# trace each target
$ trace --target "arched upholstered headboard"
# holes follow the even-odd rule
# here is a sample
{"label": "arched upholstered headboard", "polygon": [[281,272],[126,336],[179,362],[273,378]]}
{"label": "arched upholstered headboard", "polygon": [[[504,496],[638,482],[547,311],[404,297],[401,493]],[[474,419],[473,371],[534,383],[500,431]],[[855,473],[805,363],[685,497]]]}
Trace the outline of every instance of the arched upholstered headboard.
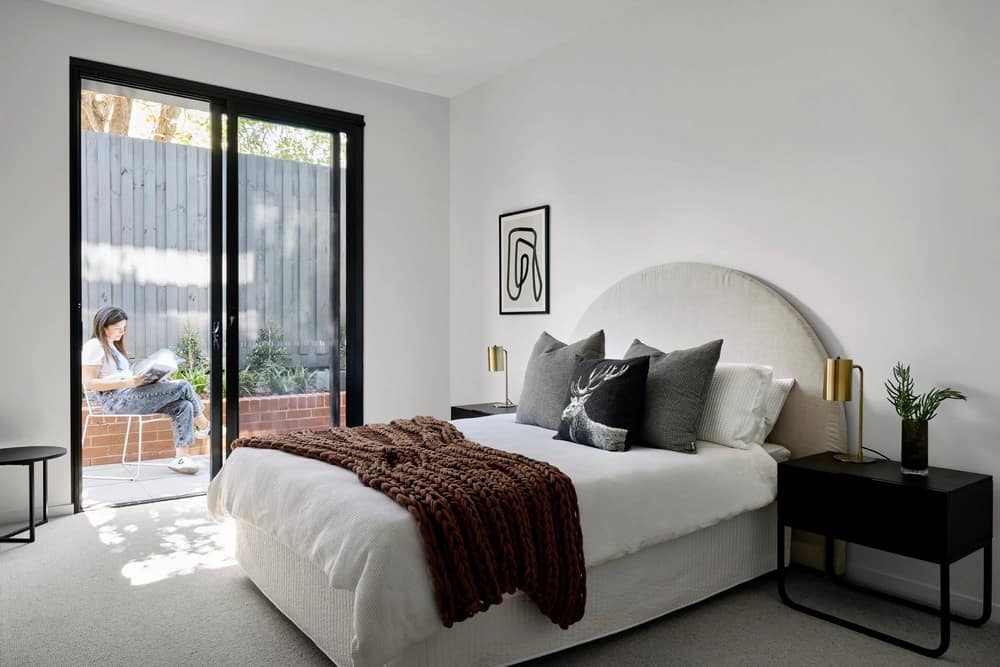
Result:
{"label": "arched upholstered headboard", "polygon": [[607,357],[621,357],[634,337],[665,351],[698,345],[713,339],[724,338],[721,361],[767,364],[774,367],[775,377],[794,377],[797,382],[768,441],[786,446],[795,458],[824,451],[845,451],[847,441],[845,411],[842,404],[825,401],[822,397],[826,350],[808,322],[784,297],[758,279],[740,271],[706,264],[690,263],[672,263],[649,268],[627,277],[600,295],[586,311],[577,325],[574,340],[600,329],[605,329]]}

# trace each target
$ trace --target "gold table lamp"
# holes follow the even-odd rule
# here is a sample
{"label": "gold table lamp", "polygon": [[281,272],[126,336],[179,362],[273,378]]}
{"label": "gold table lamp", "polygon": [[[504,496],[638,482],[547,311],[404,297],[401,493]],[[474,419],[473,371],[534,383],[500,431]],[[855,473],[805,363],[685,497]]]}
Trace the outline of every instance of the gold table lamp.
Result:
{"label": "gold table lamp", "polygon": [[488,347],[488,369],[492,372],[504,371],[505,377],[505,401],[494,403],[493,406],[497,407],[512,408],[517,405],[509,400],[509,379],[507,369],[507,351],[503,346],[493,345]]}
{"label": "gold table lamp", "polygon": [[870,463],[878,460],[873,457],[866,457],[863,453],[863,397],[864,377],[862,367],[854,364],[852,359],[842,359],[838,357],[834,359],[826,359],[823,399],[833,401],[850,401],[852,397],[852,375],[855,368],[859,371],[861,380],[858,404],[858,455],[838,454],[833,457],[838,461],[852,463]]}

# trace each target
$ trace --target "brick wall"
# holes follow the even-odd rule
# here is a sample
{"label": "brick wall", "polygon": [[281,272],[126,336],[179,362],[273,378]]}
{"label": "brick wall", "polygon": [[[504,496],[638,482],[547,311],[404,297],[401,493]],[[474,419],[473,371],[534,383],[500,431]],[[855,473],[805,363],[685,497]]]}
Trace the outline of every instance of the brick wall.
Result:
{"label": "brick wall", "polygon": [[[329,423],[330,393],[314,393],[284,396],[250,397],[240,398],[240,436],[263,433],[327,427]],[[120,462],[125,438],[127,419],[94,417],[87,428],[83,445],[83,467]],[[143,425],[143,460],[171,458],[175,455],[174,443],[169,418]],[[133,419],[126,461],[135,461],[138,447],[138,421]],[[208,440],[196,440],[190,451],[194,454],[207,454],[209,450]],[[346,422],[346,392],[341,392],[340,419],[342,424]],[[83,406],[82,419],[86,420],[87,408]],[[225,420],[225,401],[223,407],[223,420]]]}

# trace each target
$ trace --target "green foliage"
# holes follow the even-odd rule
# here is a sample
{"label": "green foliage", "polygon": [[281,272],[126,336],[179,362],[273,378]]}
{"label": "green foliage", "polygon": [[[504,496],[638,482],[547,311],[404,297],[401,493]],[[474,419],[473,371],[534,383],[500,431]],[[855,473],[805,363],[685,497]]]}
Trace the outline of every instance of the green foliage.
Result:
{"label": "green foliage", "polygon": [[266,384],[273,395],[282,395],[300,393],[306,393],[312,374],[300,365],[295,368],[271,373],[266,379]]}
{"label": "green foliage", "polygon": [[174,351],[180,361],[180,366],[185,369],[187,373],[193,374],[196,370],[207,370],[209,366],[208,358],[203,351],[201,343],[201,338],[197,331],[188,323],[186,323],[175,347]]}
{"label": "green foliage", "polygon": [[295,368],[289,370],[286,376],[288,382],[294,393],[306,393],[312,374],[313,373],[303,368],[300,364]]}
{"label": "green foliage", "polygon": [[199,334],[188,322],[184,327],[174,348],[174,352],[178,358],[178,370],[171,379],[186,380],[198,395],[208,392],[210,375],[208,358],[203,351]]}
{"label": "green foliage", "polygon": [[177,372],[172,377],[172,379],[185,380],[190,384],[195,393],[202,395],[208,391],[210,380],[210,374],[207,366],[203,368],[192,368],[183,362],[179,367]]}
{"label": "green foliage", "polygon": [[[243,369],[238,372],[238,381],[239,385],[238,394],[241,397],[250,397],[256,395],[257,381],[255,374],[251,371]],[[224,397],[226,392],[226,376],[223,372],[222,383],[222,392]]]}
{"label": "green foliage", "polygon": [[943,401],[949,399],[966,400],[966,396],[960,392],[948,387],[941,389],[933,387],[926,393],[920,395],[914,394],[914,383],[909,366],[904,366],[898,361],[892,371],[893,377],[885,383],[889,401],[895,408],[899,416],[905,420],[929,421],[935,417],[938,409]]}
{"label": "green foliage", "polygon": [[894,378],[886,381],[885,385],[889,402],[894,405],[898,415],[904,419],[911,419],[915,406],[914,385],[909,366],[904,367],[898,361],[892,372]]}
{"label": "green foliage", "polygon": [[[332,167],[332,136],[326,132],[321,132],[305,128],[268,122],[244,117],[240,118],[237,130],[238,148],[240,153],[278,159],[302,162]],[[209,136],[210,116],[206,115],[191,119],[191,123],[199,127],[203,136]],[[341,142],[341,165],[346,157],[346,142]],[[183,140],[175,135],[174,142],[179,143],[190,143]],[[225,128],[223,128],[223,140],[225,145]]]}
{"label": "green foliage", "polygon": [[289,368],[290,358],[282,329],[275,322],[270,322],[259,331],[257,339],[246,360],[246,368],[255,374],[258,380],[267,382],[270,376],[280,373]]}

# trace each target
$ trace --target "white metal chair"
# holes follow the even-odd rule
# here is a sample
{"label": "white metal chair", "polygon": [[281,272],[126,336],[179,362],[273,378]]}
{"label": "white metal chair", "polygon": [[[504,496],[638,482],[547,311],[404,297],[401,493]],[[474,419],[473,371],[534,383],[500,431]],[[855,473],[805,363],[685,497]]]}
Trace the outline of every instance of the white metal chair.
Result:
{"label": "white metal chair", "polygon": [[105,413],[98,403],[91,398],[90,392],[85,390],[84,393],[87,411],[82,433],[82,441],[86,442],[87,429],[92,419],[100,420],[100,425],[106,424],[108,420],[128,419],[123,447],[121,464],[127,471],[131,472],[126,461],[127,449],[133,420],[138,422],[138,453],[133,474],[127,477],[121,476],[89,475],[84,474],[83,479],[102,479],[135,481],[139,479],[143,465],[157,467],[169,467],[167,463],[143,463],[142,459],[143,447],[143,425],[158,421],[171,420],[169,416],[162,413],[142,414],[111,414]]}

